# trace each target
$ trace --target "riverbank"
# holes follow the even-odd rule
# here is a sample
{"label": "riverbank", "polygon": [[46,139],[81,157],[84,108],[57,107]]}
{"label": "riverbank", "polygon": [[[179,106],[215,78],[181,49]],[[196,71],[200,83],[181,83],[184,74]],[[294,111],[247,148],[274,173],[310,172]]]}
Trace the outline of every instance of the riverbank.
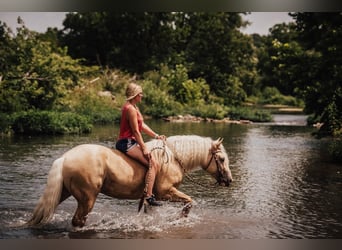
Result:
{"label": "riverbank", "polygon": [[270,122],[274,120],[272,115],[277,114],[290,114],[299,115],[304,114],[303,108],[291,106],[276,104],[268,104],[266,105],[245,105],[244,107],[234,108],[229,112],[228,116],[221,119],[207,118],[202,117],[189,114],[182,115],[169,116],[161,119],[167,122],[180,123],[189,122],[193,123],[206,122],[218,123],[237,124],[250,124],[254,122]]}
{"label": "riverbank", "polygon": [[299,107],[290,106],[286,105],[274,104],[268,104],[260,106],[261,109],[269,110],[271,113],[282,114],[303,114],[304,112],[303,108]]}
{"label": "riverbank", "polygon": [[239,124],[249,124],[253,123],[252,121],[248,120],[232,120],[229,118],[228,117],[221,119],[204,118],[191,115],[187,114],[189,115],[183,115],[171,116],[161,119],[167,122],[178,123],[183,123],[187,122],[194,123],[206,122],[217,123]]}

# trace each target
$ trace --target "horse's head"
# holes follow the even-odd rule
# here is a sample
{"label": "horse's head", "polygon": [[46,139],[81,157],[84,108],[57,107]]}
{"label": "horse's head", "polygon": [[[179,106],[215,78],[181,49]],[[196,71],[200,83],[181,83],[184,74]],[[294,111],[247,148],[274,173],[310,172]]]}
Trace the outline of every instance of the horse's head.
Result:
{"label": "horse's head", "polygon": [[229,161],[228,156],[222,144],[223,139],[221,138],[220,138],[215,141],[213,141],[210,149],[209,156],[209,160],[207,165],[204,169],[209,173],[213,175],[217,181],[219,185],[229,186],[229,185],[233,180],[231,172],[229,166]]}

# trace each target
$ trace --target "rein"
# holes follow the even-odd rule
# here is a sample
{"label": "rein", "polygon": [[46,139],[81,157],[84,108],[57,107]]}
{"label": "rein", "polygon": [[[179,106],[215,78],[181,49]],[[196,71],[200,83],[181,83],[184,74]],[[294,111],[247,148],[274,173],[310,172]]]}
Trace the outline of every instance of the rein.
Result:
{"label": "rein", "polygon": [[151,153],[156,150],[163,150],[163,154],[164,156],[167,155],[167,160],[163,163],[167,164],[169,161],[169,157],[166,153],[166,148],[165,150],[166,145],[165,141],[163,141],[163,145],[162,147],[158,146],[154,147],[150,150],[150,154]]}
{"label": "rein", "polygon": [[[206,185],[195,180],[188,172],[183,165],[180,159],[174,155],[175,159],[179,164],[184,173],[184,176],[193,183],[203,187],[206,188],[215,188],[215,186],[213,185]],[[219,165],[216,156],[217,152],[220,152],[218,151],[215,151],[211,152],[211,157],[206,167],[202,168],[203,170],[207,170],[209,167],[213,159],[215,159],[216,164],[218,171],[219,169]],[[166,165],[169,161],[169,157],[166,153],[166,148],[165,150],[166,145],[165,141],[163,141],[163,145],[162,147],[158,146],[152,148],[150,152],[152,153],[155,150],[163,150],[163,154],[165,155],[165,153],[167,156],[167,160],[163,163],[166,163]]]}
{"label": "rein", "polygon": [[[183,171],[186,178],[193,183],[203,187],[206,188],[215,188],[215,186],[211,185],[206,185],[195,180],[187,171],[184,167],[180,159],[179,159],[175,156],[176,161],[178,162]],[[215,161],[218,167],[217,159],[216,158],[216,153],[218,152],[212,152],[212,155],[206,167],[201,169],[206,170],[209,168],[209,167],[214,157],[215,157]]]}

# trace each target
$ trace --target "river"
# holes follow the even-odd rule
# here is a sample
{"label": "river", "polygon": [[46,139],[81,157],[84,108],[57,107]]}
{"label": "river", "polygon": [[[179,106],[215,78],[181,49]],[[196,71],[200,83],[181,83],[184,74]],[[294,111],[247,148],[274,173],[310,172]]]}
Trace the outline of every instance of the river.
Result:
{"label": "river", "polygon": [[[138,201],[118,200],[100,194],[93,210],[89,215],[86,226],[80,229],[71,227],[71,219],[76,208],[76,201],[71,197],[60,205],[51,221],[42,228],[21,228],[15,227],[28,220],[44,188],[48,171],[53,161],[70,148],[83,143],[93,143],[113,147],[118,131],[118,125],[96,127],[90,135],[68,136],[24,136],[2,137],[0,143],[0,239],[34,239],[38,238],[49,239],[72,238],[85,239],[152,239],[286,239],[290,238],[323,239],[342,238],[342,166],[330,163],[326,159],[327,140],[319,140],[312,137],[313,128],[305,127],[305,116],[297,115],[275,115],[273,123],[236,124],[210,123],[169,123],[161,121],[147,121],[156,132],[169,136],[179,134],[195,134],[214,138],[223,137],[226,150],[229,156],[234,181],[230,187],[204,188],[185,178],[179,189],[194,198],[194,206],[187,218],[179,218],[181,204],[165,202],[162,207],[155,208],[147,214],[137,212]],[[191,173],[193,179],[206,185],[211,185],[215,181],[202,170],[198,170]]]}

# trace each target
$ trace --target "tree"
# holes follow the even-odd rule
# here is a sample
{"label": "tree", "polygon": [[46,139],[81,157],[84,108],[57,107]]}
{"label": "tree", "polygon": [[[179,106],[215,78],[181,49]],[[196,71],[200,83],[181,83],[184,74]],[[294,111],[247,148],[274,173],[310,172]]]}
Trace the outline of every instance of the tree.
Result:
{"label": "tree", "polygon": [[270,87],[276,87],[283,95],[300,96],[297,92],[298,83],[298,79],[300,79],[300,73],[302,72],[304,52],[301,45],[297,42],[297,32],[295,28],[296,27],[294,23],[287,24],[283,23],[274,25],[270,30],[270,35],[263,37],[261,44],[259,51],[259,58],[258,69],[261,79],[261,88]]}
{"label": "tree", "polygon": [[58,105],[61,98],[69,91],[81,83],[80,78],[96,71],[96,68],[88,68],[81,66],[79,60],[75,60],[68,56],[66,48],[58,48],[51,46],[51,43],[40,39],[38,33],[28,30],[21,19],[19,17],[19,22],[22,26],[17,29],[17,34],[15,35],[3,24],[0,29],[2,36],[0,42],[1,53],[0,70],[0,112],[9,113],[32,109],[45,110],[49,110]]}
{"label": "tree", "polygon": [[341,134],[342,124],[342,89],[341,85],[342,73],[342,13],[298,13],[291,14],[296,21],[297,29],[299,33],[299,40],[305,51],[305,61],[301,76],[301,83],[300,88],[305,100],[305,108],[307,112],[312,113],[325,124],[321,128],[321,132],[330,135],[336,135]]}
{"label": "tree", "polygon": [[176,68],[176,65],[185,65],[191,79],[203,78],[209,85],[212,92],[225,99],[226,104],[238,104],[242,102],[254,84],[256,74],[254,52],[251,39],[240,32],[239,28],[245,25],[239,13],[179,13],[167,12],[151,13],[147,12],[139,13],[131,13],[93,12],[91,13],[69,13],[64,23],[65,27],[62,38],[64,45],[68,46],[71,55],[84,58],[91,64],[99,64],[124,70],[133,73],[141,74],[147,71],[159,68],[163,65],[167,65],[171,68]]}
{"label": "tree", "polygon": [[172,87],[169,92],[171,94],[175,97],[176,100],[183,104],[187,104],[198,105],[202,99],[202,101],[208,99],[209,93],[209,87],[204,79],[198,78],[193,80],[189,79],[187,69],[182,65],[177,65],[175,70],[171,70],[170,79],[169,83]]}
{"label": "tree", "polygon": [[173,52],[173,40],[172,13],[165,13],[161,12],[155,13],[149,13],[145,12],[137,13],[121,12],[123,13],[109,12],[88,12],[86,13],[68,13],[63,23],[64,27],[64,31],[61,39],[64,45],[68,47],[72,56],[78,58],[85,58],[89,64],[94,64],[112,67],[122,69],[131,72],[140,74],[148,70],[152,70],[159,64],[169,60]]}
{"label": "tree", "polygon": [[249,75],[253,70],[254,65],[252,60],[253,52],[252,43],[248,36],[242,34],[238,29],[245,24],[242,19],[239,13],[178,13],[177,18],[175,23],[176,29],[180,29],[182,50],[184,53],[185,62],[189,72],[190,79],[199,78],[203,78],[210,86],[212,92],[225,99],[226,104],[239,104],[247,96],[244,87],[252,82],[254,75]]}
{"label": "tree", "polygon": [[113,39],[113,35],[109,31],[106,25],[106,19],[107,15],[106,12],[88,12],[86,13],[68,13],[63,23],[64,27],[63,32],[59,35],[59,39],[62,46],[68,47],[69,53],[73,58],[81,58],[86,60],[85,62],[89,65],[99,65],[107,63],[107,55],[111,48],[111,44]]}

